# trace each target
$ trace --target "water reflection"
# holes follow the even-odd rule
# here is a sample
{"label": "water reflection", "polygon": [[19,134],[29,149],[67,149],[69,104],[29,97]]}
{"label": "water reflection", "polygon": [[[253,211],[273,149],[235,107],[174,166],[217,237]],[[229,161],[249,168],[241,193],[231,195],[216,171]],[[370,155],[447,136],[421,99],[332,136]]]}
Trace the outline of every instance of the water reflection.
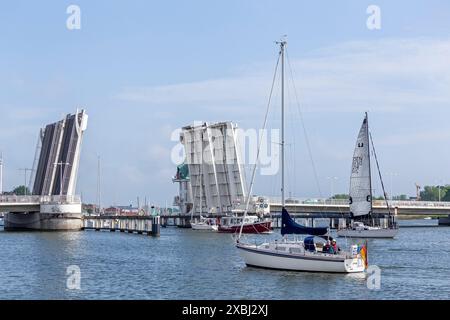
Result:
{"label": "water reflection", "polygon": [[[421,228],[401,229],[397,240],[369,240],[369,263],[381,267],[381,290],[368,290],[365,274],[330,274],[268,270],[246,267],[238,253],[229,234],[198,232],[189,229],[165,228],[159,238],[121,233],[97,232],[0,232],[0,261],[3,271],[0,276],[1,298],[6,299],[249,299],[404,299],[448,298],[450,294],[450,282],[440,274],[446,274],[450,267],[449,249],[442,249],[442,243],[447,237],[449,228]],[[66,270],[69,265],[79,265],[81,272],[81,290],[69,290],[66,286],[67,277]],[[279,239],[279,234],[258,237],[260,241],[275,237]]]}

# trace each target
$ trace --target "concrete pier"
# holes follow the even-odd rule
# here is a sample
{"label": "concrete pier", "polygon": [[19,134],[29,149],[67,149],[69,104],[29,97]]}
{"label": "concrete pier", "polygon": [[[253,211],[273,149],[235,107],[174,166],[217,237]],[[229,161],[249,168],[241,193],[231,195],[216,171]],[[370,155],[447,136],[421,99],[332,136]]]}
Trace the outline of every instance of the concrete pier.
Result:
{"label": "concrete pier", "polygon": [[[5,214],[4,221],[4,228],[6,231],[19,230],[34,230],[49,231],[82,230],[82,217],[81,202],[74,197],[70,197],[70,199],[64,199],[60,197],[48,197],[50,201],[46,197],[42,197],[37,206],[40,210],[27,211],[21,212],[22,208],[20,203],[13,204],[9,204],[11,211]],[[63,203],[67,200],[69,200],[69,203]]]}
{"label": "concrete pier", "polygon": [[438,221],[438,225],[445,226],[450,226],[450,215],[447,217],[440,217]]}
{"label": "concrete pier", "polygon": [[142,234],[153,236],[160,236],[160,225],[161,221],[159,216],[83,216],[83,230],[108,231],[113,232],[117,231],[122,232]]}

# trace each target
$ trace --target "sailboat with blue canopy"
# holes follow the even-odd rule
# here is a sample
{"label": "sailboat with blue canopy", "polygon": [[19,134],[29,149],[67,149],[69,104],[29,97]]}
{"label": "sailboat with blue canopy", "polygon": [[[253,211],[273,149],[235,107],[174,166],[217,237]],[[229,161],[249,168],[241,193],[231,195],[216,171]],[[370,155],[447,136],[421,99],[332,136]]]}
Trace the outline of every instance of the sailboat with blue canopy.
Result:
{"label": "sailboat with blue canopy", "polygon": [[[328,228],[318,227],[309,227],[301,225],[294,221],[288,212],[285,206],[284,181],[285,174],[284,169],[284,151],[285,147],[284,132],[284,61],[287,42],[284,40],[277,43],[280,45],[278,60],[279,62],[281,58],[281,137],[280,141],[281,151],[281,190],[282,222],[281,233],[283,239],[257,244],[253,241],[245,242],[241,240],[243,225],[236,241],[236,246],[246,265],[255,267],[272,269],[302,271],[345,273],[364,272],[366,266],[361,254],[357,252],[357,246],[353,245],[351,251],[337,250],[331,252],[323,249],[327,246],[323,243],[314,243],[314,235],[325,239],[331,239],[328,235]],[[309,235],[302,240],[294,236],[294,239],[289,239],[286,235]],[[251,183],[249,189],[252,190],[256,166],[255,164],[253,171]],[[274,79],[276,78],[277,67],[276,69]],[[247,207],[248,209],[249,200],[247,200]]]}

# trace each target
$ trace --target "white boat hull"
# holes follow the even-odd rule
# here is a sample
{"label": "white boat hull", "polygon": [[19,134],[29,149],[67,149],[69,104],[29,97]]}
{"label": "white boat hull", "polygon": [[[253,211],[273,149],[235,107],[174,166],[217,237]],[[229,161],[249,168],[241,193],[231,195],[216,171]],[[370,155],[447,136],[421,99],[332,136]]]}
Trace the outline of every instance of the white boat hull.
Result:
{"label": "white boat hull", "polygon": [[337,231],[337,235],[340,237],[359,238],[393,238],[397,235],[398,231],[398,229],[387,229],[379,228],[381,229],[364,230],[342,229]]}
{"label": "white boat hull", "polygon": [[253,246],[237,244],[240,253],[247,266],[283,270],[315,272],[340,273],[345,273],[364,272],[365,268],[363,260],[360,258],[352,258],[348,259],[342,256],[338,255],[312,254],[302,254],[276,253],[272,251],[266,251]]}
{"label": "white boat hull", "polygon": [[191,223],[191,226],[193,230],[211,231],[218,231],[218,226],[216,225],[211,225],[200,223]]}

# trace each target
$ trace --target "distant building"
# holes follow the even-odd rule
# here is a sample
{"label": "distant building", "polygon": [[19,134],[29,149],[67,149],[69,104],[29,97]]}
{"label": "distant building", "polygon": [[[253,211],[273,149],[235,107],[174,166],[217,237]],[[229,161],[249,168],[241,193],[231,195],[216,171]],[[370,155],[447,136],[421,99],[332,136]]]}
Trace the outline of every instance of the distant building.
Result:
{"label": "distant building", "polygon": [[132,207],[131,205],[129,206],[117,206],[117,207],[119,211],[119,215],[139,215],[139,208],[135,207]]}
{"label": "distant building", "polygon": [[93,204],[82,204],[82,211],[83,213],[92,214],[97,213],[99,212],[98,207],[97,205]]}
{"label": "distant building", "polygon": [[103,214],[106,215],[110,216],[115,215],[119,215],[120,211],[120,209],[116,207],[111,207],[104,209]]}

